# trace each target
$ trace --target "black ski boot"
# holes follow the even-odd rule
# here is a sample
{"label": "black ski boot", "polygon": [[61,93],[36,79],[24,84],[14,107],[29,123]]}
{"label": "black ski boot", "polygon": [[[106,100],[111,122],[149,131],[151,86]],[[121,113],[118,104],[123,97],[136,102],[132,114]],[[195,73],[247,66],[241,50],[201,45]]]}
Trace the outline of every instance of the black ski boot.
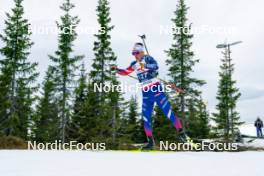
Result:
{"label": "black ski boot", "polygon": [[144,147],[143,145],[142,150],[153,150],[155,146],[154,138],[152,137],[147,137],[148,142]]}

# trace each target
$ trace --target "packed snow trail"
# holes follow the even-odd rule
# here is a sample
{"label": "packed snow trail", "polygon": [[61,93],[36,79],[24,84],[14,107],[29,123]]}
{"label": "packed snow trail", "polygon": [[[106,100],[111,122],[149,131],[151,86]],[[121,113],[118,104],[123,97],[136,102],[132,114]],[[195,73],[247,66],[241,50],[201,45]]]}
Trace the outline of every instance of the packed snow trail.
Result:
{"label": "packed snow trail", "polygon": [[152,176],[197,176],[201,175],[206,176],[247,176],[251,175],[256,176],[263,176],[263,164],[264,152],[235,152],[237,153],[221,152],[217,153],[211,152],[155,152],[119,152],[111,151],[99,152],[77,151],[34,151],[0,150],[0,175],[3,176],[89,176],[93,175],[100,176],[141,176],[145,175]]}

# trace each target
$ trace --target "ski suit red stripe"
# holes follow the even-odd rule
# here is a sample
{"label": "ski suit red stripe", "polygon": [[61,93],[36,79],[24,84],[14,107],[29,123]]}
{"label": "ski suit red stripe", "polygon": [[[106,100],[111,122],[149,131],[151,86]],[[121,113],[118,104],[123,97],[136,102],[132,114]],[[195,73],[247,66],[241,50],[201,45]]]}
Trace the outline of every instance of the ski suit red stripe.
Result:
{"label": "ski suit red stripe", "polygon": [[127,75],[133,72],[135,70],[131,67],[133,66],[130,66],[126,69],[118,69],[117,73],[121,75]]}

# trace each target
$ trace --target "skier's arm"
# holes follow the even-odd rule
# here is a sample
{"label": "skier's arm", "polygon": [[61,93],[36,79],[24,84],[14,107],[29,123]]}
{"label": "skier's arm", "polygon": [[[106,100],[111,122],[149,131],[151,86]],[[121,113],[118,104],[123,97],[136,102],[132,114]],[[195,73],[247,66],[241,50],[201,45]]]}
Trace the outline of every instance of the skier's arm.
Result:
{"label": "skier's arm", "polygon": [[117,73],[121,75],[128,75],[134,71],[134,68],[135,62],[132,62],[130,66],[129,67],[125,69],[121,69],[117,68]]}
{"label": "skier's arm", "polygon": [[157,68],[159,68],[157,63],[155,59],[153,57],[149,56],[147,59],[147,63],[145,64],[145,68],[149,70],[154,70],[152,71],[157,70],[159,69]]}

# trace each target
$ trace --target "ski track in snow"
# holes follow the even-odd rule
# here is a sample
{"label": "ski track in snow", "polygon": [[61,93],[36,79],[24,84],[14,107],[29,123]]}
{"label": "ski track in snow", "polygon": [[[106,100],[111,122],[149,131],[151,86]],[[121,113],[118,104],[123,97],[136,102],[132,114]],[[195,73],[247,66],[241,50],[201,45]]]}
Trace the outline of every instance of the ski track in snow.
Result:
{"label": "ski track in snow", "polygon": [[122,152],[108,151],[100,152],[78,151],[40,151],[6,150],[0,150],[0,176],[89,176],[93,175],[100,176],[141,176],[145,175],[150,176],[220,176],[262,176],[264,172],[263,168],[264,162],[264,152],[239,152],[235,153],[223,152],[216,153],[212,152],[167,152]]}

